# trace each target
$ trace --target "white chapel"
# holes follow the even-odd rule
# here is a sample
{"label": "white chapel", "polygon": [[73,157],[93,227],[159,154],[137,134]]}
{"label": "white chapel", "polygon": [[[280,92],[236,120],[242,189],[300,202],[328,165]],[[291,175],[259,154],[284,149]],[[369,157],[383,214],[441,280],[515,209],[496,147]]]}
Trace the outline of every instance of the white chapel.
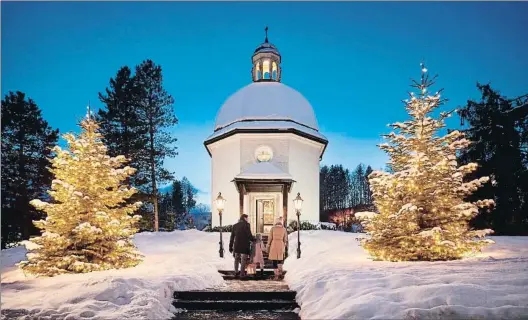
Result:
{"label": "white chapel", "polygon": [[212,227],[219,226],[219,217],[215,200],[219,193],[226,200],[222,214],[222,225],[229,225],[237,222],[241,214],[248,214],[252,233],[267,233],[279,216],[287,223],[297,219],[293,200],[299,193],[303,201],[300,221],[319,222],[319,165],[329,140],[320,133],[313,108],[302,94],[281,82],[282,75],[281,56],[277,48],[269,42],[266,29],[266,37],[264,42],[257,47],[252,56],[252,83],[240,89],[229,97],[224,103],[217,114],[214,132],[205,140],[204,144],[211,158],[212,172]]}

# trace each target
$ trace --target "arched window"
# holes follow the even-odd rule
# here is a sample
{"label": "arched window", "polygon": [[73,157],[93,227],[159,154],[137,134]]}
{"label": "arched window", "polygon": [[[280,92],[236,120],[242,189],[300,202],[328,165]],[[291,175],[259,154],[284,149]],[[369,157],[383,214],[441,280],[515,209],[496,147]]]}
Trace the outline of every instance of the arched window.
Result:
{"label": "arched window", "polygon": [[256,80],[261,80],[262,79],[262,75],[260,70],[257,70],[257,76]]}
{"label": "arched window", "polygon": [[270,61],[268,60],[264,60],[263,63],[263,79],[270,79],[271,72],[270,67]]}
{"label": "arched window", "polygon": [[278,74],[278,67],[276,62],[274,61],[273,60],[272,67],[272,79],[277,80]]}
{"label": "arched window", "polygon": [[258,61],[254,66],[254,76],[255,80],[260,80],[260,64]]}

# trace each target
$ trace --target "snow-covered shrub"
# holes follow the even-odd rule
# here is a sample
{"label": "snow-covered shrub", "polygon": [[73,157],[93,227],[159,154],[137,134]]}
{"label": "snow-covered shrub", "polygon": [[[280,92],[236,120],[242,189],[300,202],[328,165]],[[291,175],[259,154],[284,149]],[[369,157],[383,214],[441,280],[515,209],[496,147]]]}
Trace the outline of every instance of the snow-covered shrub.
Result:
{"label": "snow-covered shrub", "polygon": [[[318,226],[307,221],[301,221],[300,228],[300,230],[317,230],[319,229]],[[291,220],[287,228],[288,232],[294,232],[298,230],[298,224],[296,220]]]}
{"label": "snow-covered shrub", "polygon": [[224,232],[232,232],[233,228],[233,225],[225,225],[227,226],[222,226],[222,228],[221,228],[218,226],[213,227],[209,226],[208,226],[202,231],[211,232],[220,232],[221,229],[223,233]]}

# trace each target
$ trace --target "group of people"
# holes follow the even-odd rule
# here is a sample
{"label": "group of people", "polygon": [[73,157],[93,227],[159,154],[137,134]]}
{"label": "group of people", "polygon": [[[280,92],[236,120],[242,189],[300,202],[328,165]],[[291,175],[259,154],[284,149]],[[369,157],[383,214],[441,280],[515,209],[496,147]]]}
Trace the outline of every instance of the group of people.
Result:
{"label": "group of people", "polygon": [[282,266],[287,249],[288,241],[287,231],[282,222],[282,219],[278,218],[275,224],[271,229],[268,238],[267,246],[264,246],[260,233],[255,237],[251,232],[250,225],[248,221],[248,215],[243,214],[240,219],[233,227],[230,238],[229,247],[230,253],[234,254],[235,261],[234,264],[234,269],[236,277],[245,278],[247,275],[247,269],[248,263],[254,264],[263,274],[264,264],[263,252],[268,252],[268,260],[272,261],[273,265],[275,280],[279,279],[282,275]]}

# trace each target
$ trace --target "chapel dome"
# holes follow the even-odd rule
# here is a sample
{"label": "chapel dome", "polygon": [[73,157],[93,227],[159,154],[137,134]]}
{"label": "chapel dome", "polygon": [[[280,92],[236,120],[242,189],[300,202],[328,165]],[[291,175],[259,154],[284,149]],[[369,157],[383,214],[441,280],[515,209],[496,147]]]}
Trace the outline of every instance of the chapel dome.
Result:
{"label": "chapel dome", "polygon": [[268,81],[263,82],[254,82],[242,88],[229,97],[224,103],[217,114],[215,126],[215,131],[237,122],[244,121],[275,120],[282,120],[291,121],[318,131],[318,126],[314,111],[311,105],[304,96],[294,89],[280,82]]}

